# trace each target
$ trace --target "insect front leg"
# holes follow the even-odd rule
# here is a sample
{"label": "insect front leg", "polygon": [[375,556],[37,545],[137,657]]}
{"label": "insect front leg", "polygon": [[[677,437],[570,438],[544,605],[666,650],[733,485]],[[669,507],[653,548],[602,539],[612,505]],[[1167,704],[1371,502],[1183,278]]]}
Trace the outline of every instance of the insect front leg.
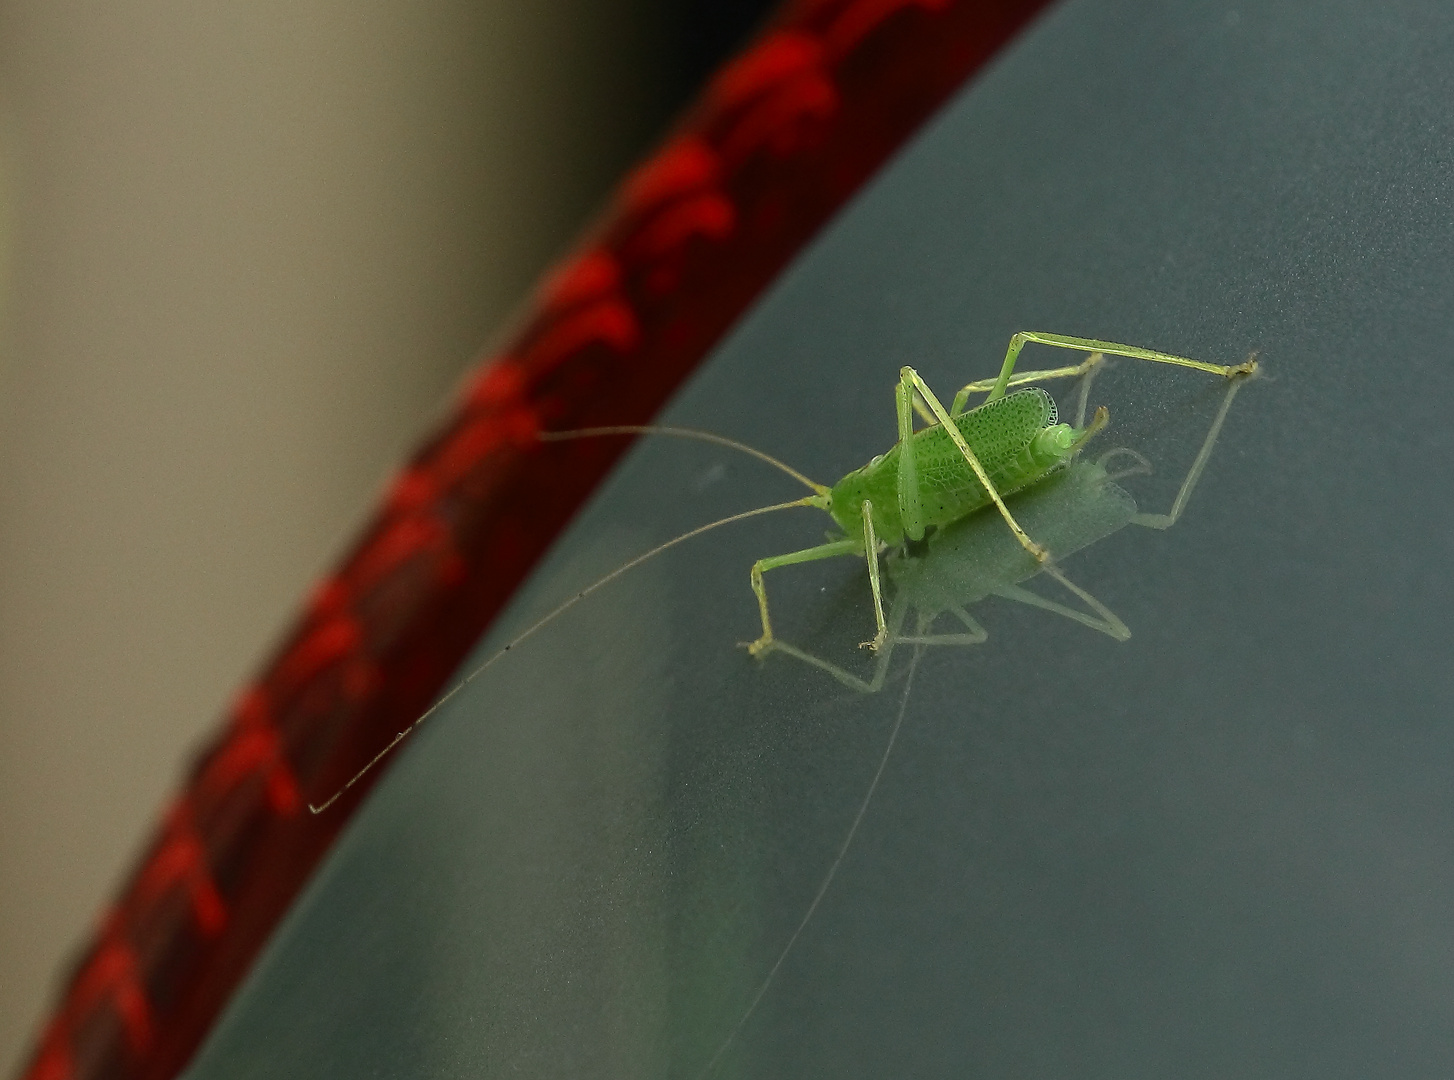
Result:
{"label": "insect front leg", "polygon": [[[753,656],[763,656],[775,646],[763,576],[766,570],[840,556],[861,554],[862,541],[856,537],[840,540],[795,552],[759,560],[751,567],[751,586],[759,604],[762,626],[762,634],[758,639],[746,646]],[[876,571],[876,551],[869,555]],[[881,609],[878,617],[882,620]]]}
{"label": "insect front leg", "polygon": [[[901,513],[906,505],[912,503],[918,516],[919,534],[909,531],[909,518],[904,519],[905,532],[912,539],[920,539],[924,533],[916,466],[913,462],[913,441],[902,436],[906,424],[912,425],[912,395],[916,391],[920,394],[965,460],[1011,530],[1018,542],[1041,563],[1048,561],[1049,553],[1030,538],[1014,518],[983,466],[938,398],[913,368],[906,366],[901,369],[901,379],[898,393],[901,439],[898,482]],[[905,491],[906,475],[913,486],[911,491]],[[905,461],[910,464],[906,472]]]}
{"label": "insect front leg", "polygon": [[872,503],[864,499],[861,508],[864,531],[862,540],[847,538],[797,552],[761,560],[754,564],[751,573],[752,588],[759,602],[763,628],[762,636],[748,646],[751,655],[760,656],[777,646],[771,627],[763,573],[769,569],[844,555],[866,554],[877,629],[875,637],[861,646],[879,650],[888,638],[889,632],[883,608],[878,559],[879,546],[872,520]]}

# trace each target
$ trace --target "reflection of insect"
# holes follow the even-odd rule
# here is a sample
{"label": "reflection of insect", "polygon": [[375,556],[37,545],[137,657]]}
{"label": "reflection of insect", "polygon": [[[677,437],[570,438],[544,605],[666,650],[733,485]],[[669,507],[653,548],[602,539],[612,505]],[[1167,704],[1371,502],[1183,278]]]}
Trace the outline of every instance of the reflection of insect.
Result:
{"label": "reflection of insect", "polygon": [[[739,513],[693,529],[636,557],[563,602],[474,669],[323,804],[309,809],[320,813],[374,766],[420,723],[506,653],[592,592],[665,550],[708,531],[745,518],[792,507],[809,506],[827,511],[845,535],[814,547],[757,561],[751,569],[751,584],[759,604],[763,634],[747,647],[757,657],[779,648],[808,658],[773,637],[763,577],[766,570],[843,555],[867,559],[878,633],[869,644],[886,660],[886,646],[901,624],[904,611],[896,609],[893,631],[883,609],[878,559],[883,546],[922,540],[931,528],[943,530],[993,504],[1028,561],[1028,571],[1005,584],[1008,588],[1044,569],[1095,607],[1099,603],[1061,577],[1049,560],[1052,549],[1035,542],[1007,508],[1003,496],[1036,488],[1067,468],[1087,440],[1108,423],[1107,411],[1100,407],[1088,425],[1058,423],[1055,404],[1043,389],[1008,390],[1030,382],[1087,375],[1110,355],[1163,363],[1218,374],[1236,382],[1257,370],[1255,358],[1238,365],[1216,365],[1159,352],[1097,340],[1023,331],[1012,337],[999,376],[963,386],[948,411],[912,367],[902,367],[895,393],[899,440],[896,445],[828,488],[760,451],[725,437],[687,429],[630,425],[541,434],[544,441],[616,434],[647,433],[691,438],[739,449],[777,467],[814,490],[811,496]],[[1014,375],[1015,363],[1025,344],[1032,342],[1092,353],[1077,365]],[[1173,522],[1195,481],[1231,398],[1231,389],[1208,441],[1165,524]],[[985,402],[967,410],[969,397],[986,392]],[[913,431],[915,411],[930,425]],[[901,584],[899,595],[907,598],[911,591]]]}
{"label": "reflection of insect", "polygon": [[[922,540],[930,527],[949,526],[993,504],[1017,541],[1038,563],[1047,564],[1050,551],[1034,541],[1011,513],[1002,496],[1033,487],[1064,468],[1109,418],[1105,408],[1098,409],[1092,422],[1084,428],[1058,422],[1053,400],[1038,387],[1006,394],[1008,388],[1028,382],[1088,374],[1107,354],[1147,360],[1238,378],[1256,371],[1255,358],[1238,365],[1215,365],[1158,352],[1101,341],[1024,331],[1012,338],[998,378],[965,385],[948,412],[914,369],[902,367],[896,393],[899,440],[892,449],[842,478],[831,488],[814,485],[818,493],[802,502],[826,510],[844,532],[843,538],[796,552],[760,560],[752,567],[752,586],[759,603],[763,634],[748,647],[755,656],[776,648],[762,575],[769,569],[841,555],[867,557],[878,631],[869,645],[880,650],[890,637],[881,599],[878,562],[880,545]],[[1081,365],[1012,376],[1017,356],[1028,341],[1093,352]],[[912,427],[916,407],[933,423],[916,433]],[[970,395],[988,391],[985,401],[974,409],[964,409]]]}

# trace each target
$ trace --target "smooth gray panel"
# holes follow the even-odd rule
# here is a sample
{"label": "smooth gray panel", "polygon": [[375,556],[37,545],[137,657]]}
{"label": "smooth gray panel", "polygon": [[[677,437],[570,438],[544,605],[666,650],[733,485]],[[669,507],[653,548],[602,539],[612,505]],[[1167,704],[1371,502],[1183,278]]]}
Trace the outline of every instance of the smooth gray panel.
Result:
{"label": "smooth gray panel", "polygon": [[[828,482],[893,442],[892,382],[907,362],[943,391],[995,371],[1011,332],[1027,328],[1101,337],[1227,362],[1259,349],[1264,376],[1243,385],[1185,517],[1165,533],[1129,526],[1064,559],[1064,573],[1124,619],[1134,635],[1124,643],[1057,614],[991,597],[970,610],[990,635],[981,645],[897,650],[882,693],[861,694],[786,654],[755,663],[735,645],[758,632],[746,573],[753,559],[819,542],[828,520],[805,509],[728,528],[682,545],[594,594],[488,671],[426,726],[350,829],[190,1073],[191,1077],[699,1077],[748,1009],[834,863],[900,715],[904,723],[861,827],[813,917],[712,1073],[720,1077],[1388,1077],[1448,1075],[1454,1066],[1454,747],[1449,614],[1454,458],[1440,417],[1454,387],[1454,9],[1435,2],[1214,3],[1077,0],[1054,10],[941,116],[782,279],[674,404],[667,417],[748,440]],[[478,656],[488,656],[527,620],[630,555],[712,517],[796,494],[790,480],[715,447],[651,440],[641,446],[573,528]],[[1222,397],[1216,377],[1120,362],[1089,389],[1113,418],[1087,459],[1124,445],[1156,467],[1122,482],[1144,511],[1166,508]],[[846,559],[772,572],[767,579],[784,639],[866,674],[873,660],[854,646],[872,632],[864,565]],[[1068,537],[1080,511],[1069,505],[1036,511]],[[981,573],[1002,533],[972,542]],[[1043,575],[1027,587],[1072,605]],[[1051,384],[1064,410],[1074,409],[1075,387]]]}

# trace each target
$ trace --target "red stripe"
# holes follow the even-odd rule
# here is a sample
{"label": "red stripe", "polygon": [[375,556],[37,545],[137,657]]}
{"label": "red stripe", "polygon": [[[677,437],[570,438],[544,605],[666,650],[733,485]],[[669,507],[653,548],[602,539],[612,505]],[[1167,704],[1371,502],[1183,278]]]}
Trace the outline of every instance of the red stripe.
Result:
{"label": "red stripe", "polygon": [[[662,150],[626,179],[604,223],[542,286],[518,333],[464,385],[455,411],[400,470],[354,550],[313,593],[299,623],[237,704],[216,743],[208,749],[65,993],[24,1076],[29,1080],[171,1080],[186,1063],[273,929],[377,773],[321,818],[299,812],[303,792],[323,799],[427,706],[538,558],[624,448],[619,442],[539,444],[538,428],[644,423],[795,253],[959,85],[1045,4],[1038,0],[798,0],[717,76]],[[156,1003],[147,998],[149,984],[168,988]]]}

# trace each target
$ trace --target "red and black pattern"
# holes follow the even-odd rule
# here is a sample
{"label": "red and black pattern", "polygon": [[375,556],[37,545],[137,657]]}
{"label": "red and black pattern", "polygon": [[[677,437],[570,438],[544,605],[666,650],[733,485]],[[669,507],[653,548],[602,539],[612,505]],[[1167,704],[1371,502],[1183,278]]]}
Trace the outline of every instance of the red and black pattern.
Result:
{"label": "red and black pattern", "polygon": [[545,283],[517,328],[465,383],[453,411],[399,472],[353,550],[313,594],[295,628],[235,705],[216,741],[200,755],[147,854],[108,912],[72,976],[25,1074],[26,1080],[169,1080],[186,1064],[257,953],[375,777],[359,784],[325,815],[312,817],[304,804],[324,800],[428,706],[546,548],[624,450],[618,441],[538,442],[537,430],[646,423],[727,329],[791,258],[952,92],[1038,11],[1048,0],[800,0],[788,3],[761,36],[719,72],[659,151],[623,182],[603,220]]}

